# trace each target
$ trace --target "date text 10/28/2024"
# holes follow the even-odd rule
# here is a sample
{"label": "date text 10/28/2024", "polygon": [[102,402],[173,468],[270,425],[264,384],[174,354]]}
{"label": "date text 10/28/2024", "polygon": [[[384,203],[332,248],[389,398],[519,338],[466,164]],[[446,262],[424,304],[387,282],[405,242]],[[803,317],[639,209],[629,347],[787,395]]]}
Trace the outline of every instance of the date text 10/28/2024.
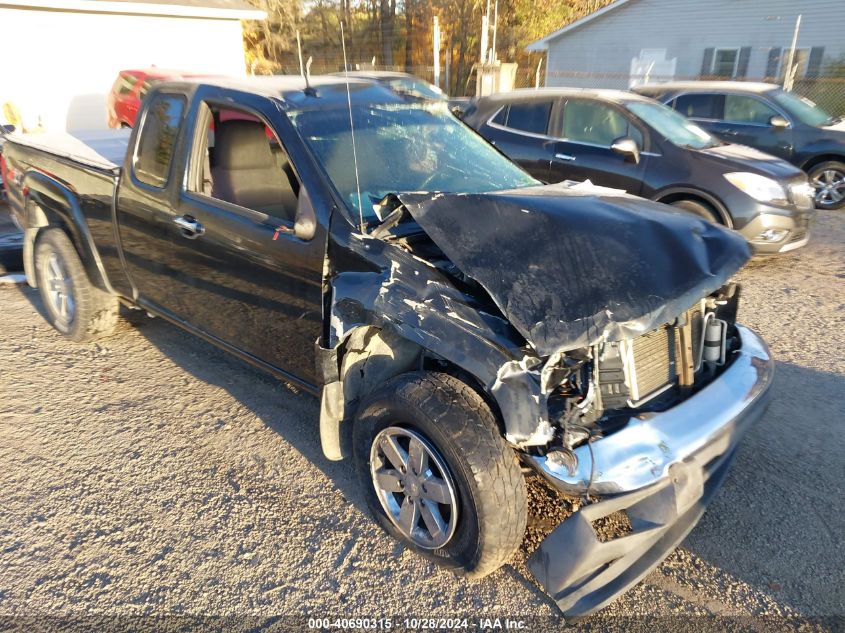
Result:
{"label": "date text 10/28/2024", "polygon": [[527,626],[525,620],[505,618],[429,618],[404,617],[400,618],[335,618],[324,617],[320,618],[309,618],[307,623],[308,629],[321,630],[339,629],[380,630],[401,629],[410,630],[445,630],[449,629],[460,630],[525,630]]}

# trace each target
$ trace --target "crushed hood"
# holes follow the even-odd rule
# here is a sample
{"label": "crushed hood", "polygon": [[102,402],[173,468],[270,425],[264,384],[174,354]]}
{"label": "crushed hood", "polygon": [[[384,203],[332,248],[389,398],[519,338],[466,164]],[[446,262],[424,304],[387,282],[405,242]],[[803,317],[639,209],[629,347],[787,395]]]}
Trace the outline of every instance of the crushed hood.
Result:
{"label": "crushed hood", "polygon": [[481,194],[399,194],[399,200],[442,251],[462,272],[482,285],[508,319],[541,356],[592,345],[604,340],[614,341],[637,336],[675,319],[701,298],[720,288],[751,256],[746,240],[733,232],[667,206],[626,195],[590,189],[574,189],[563,184]]}

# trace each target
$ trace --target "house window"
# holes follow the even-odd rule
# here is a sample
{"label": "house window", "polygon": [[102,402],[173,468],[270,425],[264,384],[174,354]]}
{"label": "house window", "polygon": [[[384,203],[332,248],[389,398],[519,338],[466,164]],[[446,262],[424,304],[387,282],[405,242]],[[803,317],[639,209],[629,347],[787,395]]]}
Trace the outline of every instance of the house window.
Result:
{"label": "house window", "polygon": [[721,49],[717,48],[714,53],[711,74],[720,77],[734,78],[736,74],[739,56],[739,49],[733,48],[727,48]]}
{"label": "house window", "polygon": [[[810,48],[797,48],[794,53],[792,64],[795,69],[795,79],[800,79],[806,76],[810,52]],[[783,82],[785,78],[788,64],[790,51],[789,48],[783,48],[781,55],[778,76],[779,83]]]}

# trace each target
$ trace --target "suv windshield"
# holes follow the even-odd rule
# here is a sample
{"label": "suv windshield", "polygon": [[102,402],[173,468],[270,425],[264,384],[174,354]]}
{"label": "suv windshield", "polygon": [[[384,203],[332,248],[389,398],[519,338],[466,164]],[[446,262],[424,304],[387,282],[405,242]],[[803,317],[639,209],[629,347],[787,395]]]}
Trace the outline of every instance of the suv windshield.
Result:
{"label": "suv windshield", "polygon": [[[376,218],[373,205],[390,193],[430,191],[435,192],[480,193],[541,184],[500,154],[475,133],[449,113],[445,103],[428,102],[424,104],[383,104],[353,105],[351,112],[354,127],[363,216],[368,221]],[[320,162],[349,209],[357,216],[359,212],[352,142],[350,132],[350,110],[337,108],[292,111],[290,117],[301,136]]]}
{"label": "suv windshield", "polygon": [[807,125],[818,127],[835,123],[837,119],[817,106],[814,102],[791,93],[783,91],[777,91],[771,94],[775,101],[780,105],[792,116]]}
{"label": "suv windshield", "polygon": [[650,126],[667,140],[680,147],[688,147],[696,149],[703,149],[722,144],[712,136],[697,125],[668,107],[658,103],[639,101],[630,101],[625,104],[626,108]]}

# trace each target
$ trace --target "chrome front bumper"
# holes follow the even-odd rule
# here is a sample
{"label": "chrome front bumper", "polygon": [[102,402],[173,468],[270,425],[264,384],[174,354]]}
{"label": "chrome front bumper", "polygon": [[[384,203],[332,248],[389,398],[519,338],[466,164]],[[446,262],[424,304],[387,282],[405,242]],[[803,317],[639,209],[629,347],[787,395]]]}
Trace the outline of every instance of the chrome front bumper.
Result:
{"label": "chrome front bumper", "polygon": [[[558,489],[571,494],[595,493],[604,496],[604,500],[584,506],[554,530],[527,561],[528,567],[567,617],[580,617],[599,609],[635,584],[660,563],[695,526],[725,477],[743,432],[765,412],[774,365],[765,343],[750,330],[737,325],[742,344],[732,363],[715,381],[684,402],[667,411],[634,419],[625,428],[592,444],[592,459],[587,445],[575,450],[579,461],[574,473],[547,458],[531,458],[531,465]],[[623,510],[631,525],[630,533],[608,540],[599,538],[592,522]]]}
{"label": "chrome front bumper", "polygon": [[765,343],[749,329],[737,325],[742,345],[730,366],[712,383],[682,403],[664,412],[641,414],[616,433],[574,450],[578,465],[571,472],[565,464],[554,459],[554,455],[527,457],[529,463],[555,487],[567,494],[583,494],[588,491],[600,495],[616,494],[640,489],[666,478],[672,465],[686,461],[692,456],[713,458],[727,451],[737,443],[746,426],[762,415],[766,393],[772,381],[774,365]]}

